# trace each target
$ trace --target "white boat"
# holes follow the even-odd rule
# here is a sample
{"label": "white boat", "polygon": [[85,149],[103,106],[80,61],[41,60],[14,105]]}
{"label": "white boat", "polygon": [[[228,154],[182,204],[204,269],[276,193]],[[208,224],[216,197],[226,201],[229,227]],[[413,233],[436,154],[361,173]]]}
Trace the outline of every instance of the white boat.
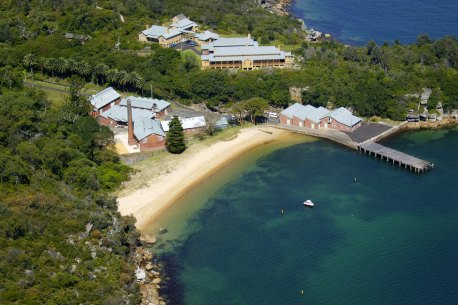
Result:
{"label": "white boat", "polygon": [[311,200],[307,200],[303,203],[305,206],[312,207],[314,206],[314,204]]}

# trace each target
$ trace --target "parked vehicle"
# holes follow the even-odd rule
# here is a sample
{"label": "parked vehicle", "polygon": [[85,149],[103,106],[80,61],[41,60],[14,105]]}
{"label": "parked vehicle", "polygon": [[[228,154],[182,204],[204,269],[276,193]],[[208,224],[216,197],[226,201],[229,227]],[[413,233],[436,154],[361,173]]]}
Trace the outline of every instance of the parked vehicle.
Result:
{"label": "parked vehicle", "polygon": [[268,115],[269,117],[274,118],[278,118],[278,114],[274,112],[269,112]]}

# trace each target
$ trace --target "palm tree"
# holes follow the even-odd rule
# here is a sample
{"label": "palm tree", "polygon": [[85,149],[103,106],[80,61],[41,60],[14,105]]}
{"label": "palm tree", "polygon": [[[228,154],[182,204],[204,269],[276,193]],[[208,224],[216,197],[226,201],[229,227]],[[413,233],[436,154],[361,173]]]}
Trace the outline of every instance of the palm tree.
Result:
{"label": "palm tree", "polygon": [[37,59],[37,66],[40,67],[42,76],[43,76],[44,72],[45,68],[46,70],[47,64],[48,59],[45,57],[41,57]]}
{"label": "palm tree", "polygon": [[118,70],[116,69],[109,69],[106,74],[107,82],[111,84],[117,83],[116,82],[116,77],[118,73]]}
{"label": "palm tree", "polygon": [[58,59],[54,58],[48,58],[48,60],[46,62],[46,68],[50,73],[51,71],[52,77],[54,77],[54,73],[57,69],[57,67],[59,63]]}
{"label": "palm tree", "polygon": [[125,71],[123,70],[116,73],[116,81],[121,87],[122,85],[124,92],[125,90],[125,86],[128,82],[129,80],[129,74]]}
{"label": "palm tree", "polygon": [[66,69],[68,73],[72,75],[73,74],[78,73],[78,61],[77,61],[73,59],[68,59],[66,63]]}
{"label": "palm tree", "polygon": [[31,53],[28,54],[24,56],[26,57],[23,58],[23,62],[26,68],[30,68],[30,69],[32,76],[32,83],[33,81],[33,66],[35,66],[37,62],[37,58],[35,54]]}
{"label": "palm tree", "polygon": [[133,72],[131,72],[129,77],[130,81],[131,84],[133,88],[138,89],[142,88],[145,82],[142,76],[141,76],[135,71]]}
{"label": "palm tree", "polygon": [[140,89],[141,89],[141,93],[143,96],[145,84],[145,80],[142,76],[138,81],[137,84],[137,88]]}
{"label": "palm tree", "polygon": [[94,69],[93,72],[97,80],[97,84],[99,84],[99,77],[102,81],[102,84],[104,84],[104,80],[107,75],[108,69],[109,69],[107,65],[103,63],[100,63],[102,64],[98,64]]}
{"label": "palm tree", "polygon": [[92,68],[90,64],[84,61],[82,61],[78,63],[78,71],[79,75],[85,78],[91,74],[92,72]]}
{"label": "palm tree", "polygon": [[23,61],[24,66],[27,68],[32,68],[35,64],[36,66],[37,61],[37,57],[36,55],[32,53],[28,53],[28,54],[24,56]]}
{"label": "palm tree", "polygon": [[65,58],[61,57],[60,57],[58,58],[57,58],[55,63],[56,65],[56,71],[61,75],[59,76],[63,77],[66,71],[67,67],[67,60]]}

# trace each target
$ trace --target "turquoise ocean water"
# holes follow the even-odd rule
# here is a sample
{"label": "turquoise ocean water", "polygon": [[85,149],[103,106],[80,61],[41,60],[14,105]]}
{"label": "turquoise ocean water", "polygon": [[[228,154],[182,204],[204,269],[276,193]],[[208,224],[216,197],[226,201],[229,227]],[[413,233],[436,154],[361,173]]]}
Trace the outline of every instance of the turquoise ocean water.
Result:
{"label": "turquoise ocean water", "polygon": [[391,43],[398,38],[402,43],[413,43],[420,33],[427,33],[434,38],[438,38],[448,35],[458,36],[458,1],[454,0],[294,0],[290,9],[293,15],[303,19],[307,26],[326,33],[330,33],[340,41],[348,44],[361,45],[366,44],[371,38],[380,43],[386,41]]}
{"label": "turquoise ocean water", "polygon": [[[169,295],[171,304],[202,305],[268,304],[403,305],[453,305],[458,303],[458,129],[404,133],[387,141],[386,145],[436,163],[435,168],[426,174],[417,175],[403,169],[324,141],[299,144],[272,152],[249,164],[245,164],[241,174],[234,175],[217,191],[208,196],[198,192],[217,178],[210,180],[194,190],[194,195],[182,198],[180,205],[202,200],[201,207],[188,218],[179,217],[168,224],[182,221],[180,236],[166,242],[168,232],[160,238],[165,246],[161,256],[167,262],[170,279],[165,290]],[[305,208],[301,203],[306,199],[312,199],[316,204],[315,208]]]}

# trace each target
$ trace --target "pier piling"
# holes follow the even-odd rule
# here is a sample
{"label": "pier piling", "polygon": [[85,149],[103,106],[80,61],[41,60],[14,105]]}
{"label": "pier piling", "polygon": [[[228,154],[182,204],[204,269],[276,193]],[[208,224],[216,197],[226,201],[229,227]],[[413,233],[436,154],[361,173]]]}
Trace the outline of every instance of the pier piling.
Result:
{"label": "pier piling", "polygon": [[358,150],[371,155],[373,154],[376,158],[380,158],[382,160],[386,159],[387,162],[392,161],[393,163],[398,162],[399,166],[404,166],[405,168],[415,172],[416,173],[422,173],[433,167],[432,163],[412,156],[396,150],[392,149],[371,141],[358,145]]}

